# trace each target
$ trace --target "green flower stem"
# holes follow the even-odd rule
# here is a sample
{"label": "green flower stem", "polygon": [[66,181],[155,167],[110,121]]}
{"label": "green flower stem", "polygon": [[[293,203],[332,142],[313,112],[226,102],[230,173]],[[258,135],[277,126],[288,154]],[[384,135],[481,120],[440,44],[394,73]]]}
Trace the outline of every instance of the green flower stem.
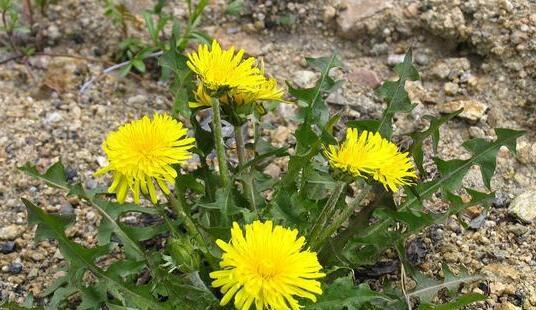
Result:
{"label": "green flower stem", "polygon": [[213,270],[218,270],[218,265],[213,256],[210,254],[207,242],[205,240],[198,227],[193,221],[189,214],[187,213],[181,200],[177,198],[170,194],[168,197],[170,204],[176,213],[178,217],[182,220],[185,227],[189,234],[195,238],[199,245],[204,247],[206,251],[204,256],[209,264]]}
{"label": "green flower stem", "polygon": [[[330,225],[323,229],[318,239],[318,244],[323,244],[326,239],[328,238],[341,227],[352,214],[356,208],[363,200],[368,194],[370,192],[371,186],[366,184],[359,193],[357,197],[353,200],[351,204],[341,211],[334,219]],[[332,219],[332,216],[327,217]]]}
{"label": "green flower stem", "polygon": [[335,186],[335,188],[332,193],[311,229],[311,232],[309,236],[309,243],[312,249],[316,249],[318,245],[318,239],[320,235],[321,231],[324,227],[329,218],[328,216],[333,213],[339,199],[342,193],[346,186],[346,182],[338,181]]}
{"label": "green flower stem", "polygon": [[225,147],[222,134],[222,124],[220,107],[220,103],[218,98],[212,98],[213,123],[213,127],[215,142],[215,146],[219,169],[222,186],[226,187],[230,182],[229,172],[225,152]]}
{"label": "green flower stem", "polygon": [[[259,216],[256,203],[255,191],[252,177],[250,173],[250,169],[246,168],[244,172],[244,178],[242,183],[246,197],[251,207],[256,213],[258,218]],[[240,168],[244,166],[246,162],[246,158],[245,145],[243,137],[242,126],[238,125],[234,126],[236,144],[239,163]]]}
{"label": "green flower stem", "polygon": [[167,213],[167,210],[165,209],[165,205],[164,205],[156,203],[154,205],[157,210],[158,210],[164,221],[166,225],[170,231],[172,236],[176,238],[179,236],[179,233],[176,228],[171,221]]}
{"label": "green flower stem", "polygon": [[329,247],[325,246],[319,254],[320,261],[324,261],[332,256],[333,251],[341,251],[349,239],[368,225],[373,212],[379,205],[382,200],[384,193],[385,193],[380,185],[376,184],[368,191],[375,193],[375,198],[367,205],[362,207],[356,215],[351,218],[347,228],[328,241]]}

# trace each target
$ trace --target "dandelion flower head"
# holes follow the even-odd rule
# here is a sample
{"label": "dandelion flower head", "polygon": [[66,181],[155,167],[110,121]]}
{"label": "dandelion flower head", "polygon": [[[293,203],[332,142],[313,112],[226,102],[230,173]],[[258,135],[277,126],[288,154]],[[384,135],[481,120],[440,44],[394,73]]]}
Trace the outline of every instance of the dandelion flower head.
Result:
{"label": "dandelion flower head", "polygon": [[152,120],[147,116],[123,125],[118,129],[108,134],[102,146],[109,162],[107,166],[97,171],[94,175],[101,175],[109,172],[113,172],[113,181],[108,190],[111,193],[115,193],[119,202],[124,202],[128,191],[132,191],[135,203],[140,203],[140,192],[148,195],[153,203],[157,202],[155,182],[166,195],[170,193],[168,183],[173,184],[177,174],[176,170],[171,165],[176,164],[182,164],[192,156],[189,151],[194,145],[195,139],[187,137],[187,130],[182,123],[165,114],[154,113]]}
{"label": "dandelion flower head", "polygon": [[374,180],[379,182],[392,191],[397,191],[401,186],[411,184],[411,180],[416,178],[414,167],[407,153],[400,152],[395,144],[386,139],[382,138],[380,134],[366,131],[359,133],[357,129],[353,128],[349,128],[346,132],[346,139],[341,145],[330,145],[326,147],[325,154],[331,166],[351,174],[355,177],[372,176]]}
{"label": "dandelion flower head", "polygon": [[214,40],[210,48],[206,44],[198,46],[198,50],[187,55],[188,59],[187,64],[190,69],[197,75],[204,87],[212,92],[228,91],[237,88],[244,90],[255,88],[260,83],[262,83],[265,78],[261,69],[256,66],[256,60],[254,57],[244,58],[244,50],[240,49],[236,54],[234,46],[224,51],[218,42]]}
{"label": "dandelion flower head", "polygon": [[253,304],[257,310],[268,309],[299,309],[300,305],[296,297],[306,298],[316,302],[316,295],[322,294],[321,285],[317,279],[325,276],[318,261],[316,253],[308,250],[303,250],[305,243],[304,237],[298,237],[298,231],[288,229],[278,225],[274,226],[271,221],[262,222],[256,221],[245,226],[245,234],[235,221],[231,231],[231,239],[228,243],[217,239],[217,245],[224,251],[220,265],[222,270],[211,272],[209,276],[215,280],[211,283],[215,287],[219,287],[223,295],[220,305],[227,305],[234,295],[234,304],[237,309],[248,310]]}

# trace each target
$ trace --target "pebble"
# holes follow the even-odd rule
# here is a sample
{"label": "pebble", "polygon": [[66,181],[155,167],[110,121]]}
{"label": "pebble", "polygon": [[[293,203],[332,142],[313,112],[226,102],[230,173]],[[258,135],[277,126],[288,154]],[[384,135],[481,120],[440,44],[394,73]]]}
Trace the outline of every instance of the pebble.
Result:
{"label": "pebble", "polygon": [[5,240],[13,240],[20,236],[21,232],[22,234],[23,227],[16,225],[12,224],[1,228],[0,231],[0,239]]}
{"label": "pebble", "polygon": [[432,74],[436,77],[440,79],[444,79],[448,77],[450,72],[450,70],[447,64],[443,63],[439,63],[432,68]]}
{"label": "pebble", "polygon": [[23,267],[21,263],[14,262],[9,264],[7,270],[8,272],[14,274],[18,274],[22,272]]}
{"label": "pebble", "polygon": [[445,83],[444,88],[445,94],[449,96],[453,96],[457,95],[459,91],[459,87],[457,83],[450,82],[446,82],[448,83]]}
{"label": "pebble", "polygon": [[90,211],[86,213],[86,217],[85,215],[87,221],[91,223],[94,223],[97,216],[95,212],[94,211]]}
{"label": "pebble", "polygon": [[508,211],[510,213],[522,221],[527,223],[531,223],[535,221],[536,217],[536,191],[528,191],[516,197],[510,204]]}
{"label": "pebble", "polygon": [[141,95],[136,95],[128,98],[127,100],[127,104],[130,105],[141,105],[146,103],[147,99],[147,97],[143,95],[139,94]]}
{"label": "pebble", "polygon": [[467,100],[457,100],[444,103],[437,105],[438,111],[442,113],[451,113],[458,110],[462,107],[464,109],[462,113],[457,116],[474,123],[482,118],[487,110],[488,106],[482,102],[475,100],[469,99]]}
{"label": "pebble", "polygon": [[294,73],[293,81],[296,85],[297,86],[301,88],[310,88],[314,86],[317,78],[317,74],[315,72],[307,70],[299,70]]}
{"label": "pebble", "polygon": [[469,129],[469,135],[473,138],[484,138],[486,135],[484,131],[484,130],[479,127],[473,126],[472,125]]}
{"label": "pebble", "polygon": [[516,146],[517,153],[516,157],[521,163],[525,164],[529,164],[536,163],[536,143],[528,143],[524,141],[521,142]]}
{"label": "pebble", "polygon": [[47,29],[47,33],[48,37],[49,38],[55,41],[56,40],[60,39],[62,36],[62,34],[59,29],[55,24],[51,24]]}
{"label": "pebble", "polygon": [[279,177],[281,173],[281,169],[278,165],[274,163],[271,163],[265,168],[264,173],[272,177],[273,178],[277,178]]}
{"label": "pebble", "polygon": [[388,65],[392,66],[396,66],[395,65],[403,62],[404,60],[405,55],[403,54],[392,54],[388,56],[387,61]]}
{"label": "pebble", "polygon": [[415,56],[415,60],[414,58],[416,64],[423,66],[427,65],[429,62],[429,57],[425,54],[420,53],[416,55]]}
{"label": "pebble", "polygon": [[6,241],[8,242],[4,242],[0,243],[0,253],[4,254],[8,254],[14,252],[16,248],[16,245],[14,241]]}
{"label": "pebble", "polygon": [[378,87],[382,83],[375,71],[363,67],[354,69],[349,73],[347,77],[349,81],[355,83],[372,88]]}
{"label": "pebble", "polygon": [[46,115],[44,122],[46,124],[51,124],[59,122],[64,119],[63,118],[62,115],[58,112],[53,112]]}
{"label": "pebble", "polygon": [[383,0],[341,0],[339,7],[344,9],[339,12],[336,19],[337,29],[337,35],[343,38],[350,39],[354,39],[361,34],[368,28],[364,26],[371,23],[366,21],[374,15],[385,8],[389,5],[389,1]]}

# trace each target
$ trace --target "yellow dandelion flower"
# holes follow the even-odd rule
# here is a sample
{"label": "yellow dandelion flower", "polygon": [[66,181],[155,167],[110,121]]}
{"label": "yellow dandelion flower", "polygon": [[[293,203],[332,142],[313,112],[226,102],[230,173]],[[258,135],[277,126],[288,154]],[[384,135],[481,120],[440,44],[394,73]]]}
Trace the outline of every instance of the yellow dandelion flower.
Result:
{"label": "yellow dandelion flower", "polygon": [[371,176],[376,180],[392,191],[397,191],[401,186],[411,184],[411,179],[417,178],[414,167],[407,153],[400,152],[395,144],[381,137],[380,133],[375,133],[364,131],[359,134],[356,128],[349,128],[346,132],[346,139],[342,144],[337,146],[331,145],[327,146],[325,153],[331,166],[349,173],[356,177]]}
{"label": "yellow dandelion flower", "polygon": [[173,184],[177,174],[176,170],[170,165],[183,163],[191,157],[189,150],[194,146],[195,139],[186,136],[187,130],[181,122],[175,120],[169,115],[155,113],[152,119],[146,116],[141,119],[123,125],[119,129],[108,134],[102,146],[109,160],[109,164],[97,171],[94,175],[101,175],[108,172],[113,172],[113,181],[108,190],[111,193],[115,192],[119,202],[124,202],[129,190],[133,193],[134,201],[140,203],[140,192],[149,195],[152,202],[157,202],[154,180],[165,194],[170,194],[168,183]]}
{"label": "yellow dandelion flower", "polygon": [[271,221],[263,223],[256,221],[245,226],[245,237],[239,225],[235,222],[231,231],[231,240],[227,243],[221,240],[216,241],[217,245],[224,251],[220,265],[223,269],[210,273],[210,277],[215,279],[212,283],[212,287],[220,287],[223,294],[220,305],[225,305],[234,297],[234,304],[237,309],[247,310],[254,304],[256,309],[299,309],[300,305],[294,296],[306,298],[316,302],[316,294],[322,294],[320,282],[314,279],[322,278],[326,275],[320,271],[322,267],[318,261],[316,253],[308,250],[301,250],[305,244],[304,237],[298,237],[298,231],[288,229],[278,225],[274,227]]}
{"label": "yellow dandelion flower", "polygon": [[253,88],[265,79],[261,70],[256,65],[256,61],[254,57],[244,58],[244,50],[240,50],[235,54],[234,46],[227,50],[223,50],[217,41],[213,40],[210,50],[208,45],[200,45],[197,51],[187,55],[188,59],[187,64],[190,69],[197,74],[205,88],[211,91],[216,92],[223,90],[227,91],[234,88],[247,89]]}

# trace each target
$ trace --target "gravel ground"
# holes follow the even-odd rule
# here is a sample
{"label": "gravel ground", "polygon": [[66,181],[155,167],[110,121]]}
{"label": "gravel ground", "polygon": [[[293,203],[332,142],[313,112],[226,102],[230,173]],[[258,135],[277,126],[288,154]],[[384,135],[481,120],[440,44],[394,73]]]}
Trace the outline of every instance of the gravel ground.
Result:
{"label": "gravel ground", "polygon": [[[347,80],[343,88],[328,98],[333,111],[343,111],[343,120],[379,116],[382,106],[372,90],[384,79],[393,77],[392,67],[408,47],[413,47],[415,60],[423,81],[409,85],[410,96],[418,104],[413,114],[397,118],[395,133],[400,135],[425,126],[424,115],[451,111],[462,105],[468,111],[443,128],[439,154],[445,158],[468,155],[459,147],[464,140],[472,137],[493,138],[493,127],[522,128],[528,132],[520,141],[516,156],[502,150],[498,155],[497,175],[491,184],[498,196],[489,210],[476,207],[442,225],[432,227],[409,242],[417,250],[414,263],[431,276],[441,274],[441,265],[446,263],[455,271],[464,269],[485,275],[487,280],[464,289],[487,293],[492,298],[471,307],[475,309],[536,309],[536,221],[529,212],[515,214],[514,207],[526,203],[536,210],[536,127],[535,70],[536,3],[522,0],[454,1],[446,0],[396,1],[350,0],[328,1],[275,1],[249,0],[244,13],[237,17],[223,15],[225,1],[212,1],[203,24],[204,30],[226,44],[234,44],[263,59],[267,70],[281,81],[287,80],[300,86],[311,85],[317,75],[305,66],[304,57],[338,54],[347,67],[334,73]],[[33,243],[33,229],[26,226],[26,213],[19,197],[31,198],[48,211],[75,215],[78,221],[67,233],[83,245],[94,245],[99,215],[89,207],[21,174],[15,169],[29,160],[43,169],[61,157],[68,168],[70,178],[81,180],[91,189],[104,181],[91,177],[103,159],[100,144],[107,132],[124,122],[155,111],[167,111],[171,105],[168,94],[153,81],[105,76],[81,96],[77,93],[82,83],[105,68],[108,63],[61,57],[35,56],[24,63],[10,62],[0,65],[0,106],[4,112],[0,117],[0,299],[21,300],[30,292],[38,296],[54,278],[61,276],[62,258],[54,243]],[[97,0],[79,1],[65,0],[50,8],[48,17],[40,21],[47,53],[75,55],[110,60],[122,34],[103,15],[103,9]],[[265,133],[275,145],[293,141],[290,134],[295,128],[292,105],[282,105],[265,119]],[[464,181],[466,185],[483,188],[478,169],[472,169]],[[280,160],[267,167],[266,173],[276,177],[285,171],[286,160]],[[138,1],[132,10],[138,12],[150,6],[150,1]],[[182,5],[174,5],[172,12],[180,18],[186,13]],[[446,208],[439,203],[431,203],[430,208]],[[0,49],[0,56],[7,56],[6,51]],[[469,223],[466,228],[458,220]],[[133,27],[131,33],[140,32]]]}

